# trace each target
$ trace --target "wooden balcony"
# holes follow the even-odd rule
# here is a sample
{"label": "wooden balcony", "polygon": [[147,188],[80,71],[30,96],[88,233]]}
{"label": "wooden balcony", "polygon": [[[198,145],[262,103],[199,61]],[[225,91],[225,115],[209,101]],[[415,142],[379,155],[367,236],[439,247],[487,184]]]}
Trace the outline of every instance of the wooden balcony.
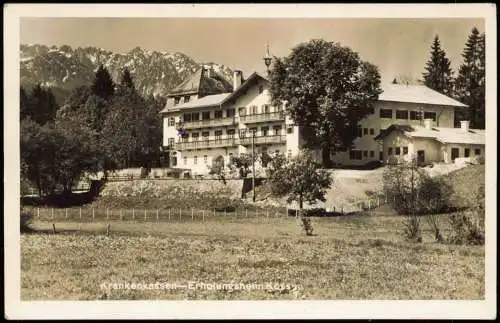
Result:
{"label": "wooden balcony", "polygon": [[175,143],[175,148],[177,151],[188,150],[215,148],[230,147],[237,146],[237,138],[220,138],[222,139],[206,140],[200,140],[184,142],[180,141]]}
{"label": "wooden balcony", "polygon": [[[259,144],[275,144],[286,143],[286,136],[282,135],[273,135],[269,136],[255,136],[254,140],[254,144],[258,145]],[[252,145],[252,140],[253,140],[252,136],[248,136],[250,137],[240,138],[238,139],[238,143],[241,145],[245,146]]]}
{"label": "wooden balcony", "polygon": [[243,123],[255,123],[273,121],[278,121],[285,120],[285,116],[284,112],[271,112],[273,113],[252,114],[244,115],[240,115],[240,121]]}
{"label": "wooden balcony", "polygon": [[181,127],[181,126],[185,129],[207,128],[213,127],[224,126],[232,126],[237,124],[235,119],[234,117],[230,117],[228,118],[215,119],[205,120],[199,120],[180,123],[177,124],[177,128]]}

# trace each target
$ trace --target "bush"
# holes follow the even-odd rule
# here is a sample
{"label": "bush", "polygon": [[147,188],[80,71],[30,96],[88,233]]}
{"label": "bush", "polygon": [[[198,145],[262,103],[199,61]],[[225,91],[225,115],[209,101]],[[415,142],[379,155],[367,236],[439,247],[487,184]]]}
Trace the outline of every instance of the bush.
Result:
{"label": "bush", "polygon": [[452,230],[452,233],[448,241],[453,244],[461,244],[484,245],[485,240],[484,219],[484,213],[476,211],[467,211],[454,214],[450,217],[450,222]]}
{"label": "bush", "polygon": [[30,226],[32,220],[34,215],[33,214],[33,213],[28,211],[22,210],[20,213],[20,232],[23,233],[32,232],[33,230]]}
{"label": "bush", "polygon": [[406,238],[408,241],[417,242],[422,242],[422,238],[420,228],[420,221],[419,217],[414,215],[409,215],[411,216],[406,216],[403,222],[405,226],[404,230],[404,234]]}
{"label": "bush", "polygon": [[312,236],[313,234],[313,230],[311,218],[303,216],[301,216],[300,219],[300,223],[302,228],[305,232],[307,236]]}

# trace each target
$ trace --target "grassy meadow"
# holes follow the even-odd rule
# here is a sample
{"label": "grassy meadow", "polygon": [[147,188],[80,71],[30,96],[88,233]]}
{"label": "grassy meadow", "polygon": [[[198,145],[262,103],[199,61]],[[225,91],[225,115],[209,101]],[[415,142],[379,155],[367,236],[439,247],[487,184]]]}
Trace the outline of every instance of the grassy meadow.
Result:
{"label": "grassy meadow", "polygon": [[[295,218],[274,215],[250,217],[228,213],[207,214],[203,221],[198,215],[193,219],[187,214],[180,221],[174,217],[155,222],[153,212],[148,221],[142,221],[139,215],[133,222],[129,216],[121,220],[115,215],[107,221],[102,215],[90,220],[79,221],[77,209],[73,209],[69,218],[59,215],[53,221],[47,217],[35,218],[32,225],[36,232],[21,234],[21,300],[155,300],[291,300],[296,299],[317,300],[324,299],[347,300],[363,299],[370,300],[421,299],[429,300],[456,299],[484,299],[485,283],[485,246],[455,245],[435,242],[432,230],[425,216],[421,216],[422,243],[405,242],[403,217],[396,215],[386,205],[366,214],[323,218],[313,218],[314,236],[306,236]],[[298,288],[277,290],[270,288],[223,290],[178,288],[150,290],[101,288],[102,283],[156,283],[184,285],[189,282],[204,283],[268,284],[273,283],[294,285]],[[454,199],[463,206],[468,206],[469,196],[484,180],[484,166],[470,166],[445,176],[456,188]],[[445,240],[450,234],[449,214],[441,214],[439,220]],[[102,210],[103,200],[93,203]],[[52,231],[53,222],[56,228],[56,235]],[[107,236],[107,223],[111,225]]]}

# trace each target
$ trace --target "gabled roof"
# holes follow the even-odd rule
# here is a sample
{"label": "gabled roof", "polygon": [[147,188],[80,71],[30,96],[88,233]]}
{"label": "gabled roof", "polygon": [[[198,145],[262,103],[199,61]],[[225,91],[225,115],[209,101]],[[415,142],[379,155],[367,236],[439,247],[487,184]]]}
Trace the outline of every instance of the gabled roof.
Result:
{"label": "gabled roof", "polygon": [[383,91],[379,96],[379,101],[406,102],[412,103],[440,105],[460,107],[466,107],[468,106],[423,85],[415,85],[393,84],[386,84],[381,87]]}
{"label": "gabled roof", "polygon": [[235,90],[237,91],[232,92],[231,95],[224,99],[225,100],[221,103],[223,104],[232,100],[236,99],[240,96],[256,81],[260,79],[265,80],[263,81],[269,82],[267,78],[256,72],[254,72]]}
{"label": "gabled roof", "polygon": [[467,131],[461,128],[439,128],[435,127],[431,129],[419,126],[399,125],[392,125],[375,137],[375,140],[381,140],[391,133],[396,130],[401,132],[405,136],[409,138],[422,138],[433,139],[444,144],[450,144],[454,143],[459,144],[470,144],[485,145],[485,130],[477,129],[470,129]]}
{"label": "gabled roof", "polygon": [[221,93],[223,94],[208,95],[203,97],[199,99],[194,100],[181,104],[169,108],[165,108],[159,113],[164,113],[168,111],[178,111],[182,109],[196,108],[216,106],[222,104],[223,100],[228,97],[232,93]]}
{"label": "gabled roof", "polygon": [[227,92],[230,92],[232,88],[232,84],[221,75],[215,71],[211,69],[210,76],[206,68],[201,67],[187,79],[170,91],[168,95],[169,96],[198,93],[201,94],[215,94]]}

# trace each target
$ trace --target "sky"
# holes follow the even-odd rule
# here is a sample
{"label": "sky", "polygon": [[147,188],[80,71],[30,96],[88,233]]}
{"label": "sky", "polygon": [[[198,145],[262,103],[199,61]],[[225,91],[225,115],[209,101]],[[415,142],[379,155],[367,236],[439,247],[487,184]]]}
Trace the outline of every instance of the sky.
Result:
{"label": "sky", "polygon": [[485,27],[483,19],[458,18],[450,19],[383,19],[377,18],[355,19],[323,18],[275,18],[271,19],[255,18],[22,18],[20,26],[20,41],[25,44],[32,43],[49,45],[94,46],[118,52],[126,52],[137,46],[150,50],[182,52],[199,62],[212,62],[225,65],[233,69],[242,70],[246,76],[255,71],[264,73],[266,69],[262,59],[268,43],[272,55],[280,57],[287,56],[295,45],[317,38],[337,42],[359,53],[361,58],[378,66],[382,77],[382,82],[390,82],[396,75],[415,79],[419,78],[429,57],[431,43],[437,33],[455,72],[462,61],[461,53],[472,28],[477,27],[482,33]]}

